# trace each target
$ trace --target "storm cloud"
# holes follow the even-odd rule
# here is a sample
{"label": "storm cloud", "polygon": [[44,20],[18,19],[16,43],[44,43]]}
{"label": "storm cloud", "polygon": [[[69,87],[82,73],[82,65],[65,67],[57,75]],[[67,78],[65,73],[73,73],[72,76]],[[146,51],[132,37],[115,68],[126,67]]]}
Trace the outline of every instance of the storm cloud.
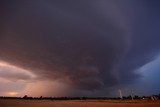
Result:
{"label": "storm cloud", "polygon": [[6,79],[7,77],[7,79],[15,81],[16,80],[29,80],[35,77],[32,73],[25,71],[27,70],[21,69],[19,68],[8,64],[4,62],[0,62],[0,78],[2,78]]}
{"label": "storm cloud", "polygon": [[[124,12],[123,8],[128,8],[127,6],[132,4],[118,4],[118,1],[106,0],[94,1],[84,0],[78,1],[70,0],[66,1],[38,0],[33,0],[23,1],[17,0],[13,1],[7,0],[1,3],[1,22],[0,29],[1,27],[0,38],[0,60],[7,62],[15,66],[28,70],[37,76],[38,80],[57,81],[70,85],[79,90],[87,90],[91,91],[114,86],[120,84],[125,84],[134,82],[137,79],[141,77],[140,73],[136,72],[136,70],[154,59],[159,54],[160,46],[160,39],[159,32],[157,32],[157,28],[160,24],[160,20],[152,18],[150,15],[159,17],[154,10],[148,11],[154,4],[150,4],[147,8],[147,1],[143,4],[135,8],[134,6]],[[7,78],[6,74],[10,71],[5,71],[5,75]],[[21,78],[30,78],[26,76]]]}

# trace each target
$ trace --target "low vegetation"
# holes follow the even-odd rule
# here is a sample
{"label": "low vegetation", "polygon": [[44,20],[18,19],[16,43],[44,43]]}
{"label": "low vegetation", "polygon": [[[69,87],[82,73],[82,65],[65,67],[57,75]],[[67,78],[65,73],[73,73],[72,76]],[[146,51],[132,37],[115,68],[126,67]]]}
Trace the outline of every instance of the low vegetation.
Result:
{"label": "low vegetation", "polygon": [[99,98],[79,97],[59,97],[58,98],[52,97],[46,97],[40,96],[39,98],[37,97],[29,97],[26,95],[23,97],[0,97],[0,107],[160,107],[160,95],[146,96],[138,97],[140,96],[134,96],[134,99],[132,100],[131,96],[125,97],[122,98],[124,99],[118,98],[105,98],[107,97],[101,98],[103,97]]}

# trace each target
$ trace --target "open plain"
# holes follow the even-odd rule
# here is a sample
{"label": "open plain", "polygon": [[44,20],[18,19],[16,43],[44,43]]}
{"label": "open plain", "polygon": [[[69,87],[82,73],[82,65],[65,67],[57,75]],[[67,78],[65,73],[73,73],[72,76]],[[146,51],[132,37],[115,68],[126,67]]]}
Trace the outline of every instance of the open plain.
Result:
{"label": "open plain", "polygon": [[0,99],[0,107],[160,107],[160,100],[155,101],[147,100],[133,100],[135,101],[127,100],[30,100],[14,99]]}

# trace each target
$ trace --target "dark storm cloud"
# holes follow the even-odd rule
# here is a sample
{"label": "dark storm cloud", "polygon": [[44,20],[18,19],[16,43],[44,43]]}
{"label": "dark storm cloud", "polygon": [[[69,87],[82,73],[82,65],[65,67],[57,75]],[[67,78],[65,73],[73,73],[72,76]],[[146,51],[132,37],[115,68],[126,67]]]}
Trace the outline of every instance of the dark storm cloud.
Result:
{"label": "dark storm cloud", "polygon": [[[133,82],[136,77],[140,77],[133,71],[152,60],[153,56],[157,55],[157,50],[160,46],[158,40],[159,37],[157,33],[153,35],[149,33],[158,30],[152,29],[149,21],[153,21],[146,18],[147,13],[144,13],[143,19],[139,19],[136,26],[133,19],[129,26],[124,17],[125,15],[119,11],[118,7],[114,1],[107,1],[103,0],[99,1],[75,1],[71,0],[62,2],[60,1],[42,0],[38,1],[34,0],[32,1],[7,1],[3,2],[4,6],[1,7],[2,15],[1,19],[0,46],[0,59],[33,71],[37,75],[41,78],[53,80],[58,80],[74,86],[80,89],[89,90],[93,90],[116,85],[117,84],[121,84],[129,80]],[[137,33],[129,34],[130,29]],[[144,47],[150,43],[149,47]],[[152,28],[156,25],[153,23]],[[136,13],[134,13],[137,19]],[[145,27],[149,25],[150,27]]]}
{"label": "dark storm cloud", "polygon": [[136,78],[137,79],[132,73],[126,71],[135,71],[139,68],[152,61],[156,59],[159,54],[160,50],[160,41],[159,43],[160,37],[160,33],[158,29],[160,26],[160,16],[158,12],[159,8],[158,4],[160,4],[160,2],[155,0],[154,1],[144,0],[143,1],[135,3],[136,7],[134,7],[135,11],[136,12],[128,12],[128,15],[134,17],[134,21],[131,17],[132,22],[130,22],[132,26],[132,44],[130,48],[130,52],[129,50],[128,53],[123,61],[125,63],[121,63],[121,67],[120,68],[122,77],[124,77],[133,80]]}

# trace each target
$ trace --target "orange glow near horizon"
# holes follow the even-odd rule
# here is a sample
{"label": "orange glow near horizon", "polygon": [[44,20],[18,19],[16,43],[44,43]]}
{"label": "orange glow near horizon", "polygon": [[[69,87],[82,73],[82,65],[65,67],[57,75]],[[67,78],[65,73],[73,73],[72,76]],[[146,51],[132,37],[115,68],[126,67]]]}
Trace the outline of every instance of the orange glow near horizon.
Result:
{"label": "orange glow near horizon", "polygon": [[7,95],[12,96],[17,96],[18,94],[18,92],[8,92]]}
{"label": "orange glow near horizon", "polygon": [[[30,71],[24,69],[6,62],[0,60],[0,83],[2,83],[3,90],[4,91],[0,92],[0,97],[1,95],[13,97],[21,96],[21,97],[25,95],[32,96],[37,96],[35,97],[44,96],[61,96],[66,95],[67,97],[70,87],[70,86],[66,84],[62,83],[58,81],[43,80],[41,79],[39,80],[37,75],[36,75]],[[20,76],[22,76],[22,78],[24,73],[24,78],[26,75],[30,77],[26,79],[20,78]],[[19,76],[18,78],[16,77]]]}

